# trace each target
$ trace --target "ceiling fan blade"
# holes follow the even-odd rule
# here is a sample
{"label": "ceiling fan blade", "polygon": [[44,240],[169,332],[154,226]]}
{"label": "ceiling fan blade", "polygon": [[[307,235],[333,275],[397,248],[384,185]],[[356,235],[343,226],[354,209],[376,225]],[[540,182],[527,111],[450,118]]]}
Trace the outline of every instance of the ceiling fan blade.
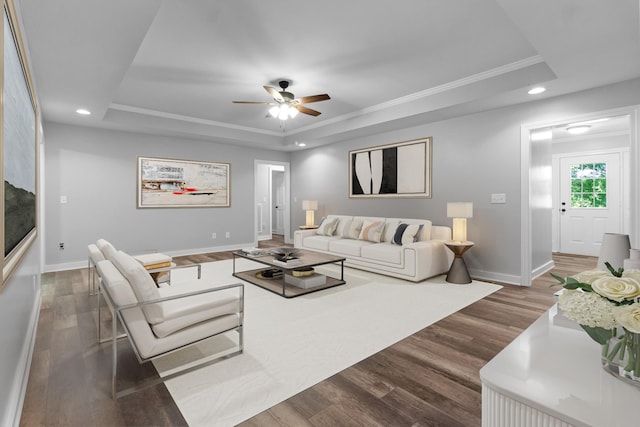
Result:
{"label": "ceiling fan blade", "polygon": [[267,102],[249,101],[232,101],[233,103],[246,104],[265,104],[269,105],[270,104],[275,104],[272,102]]}
{"label": "ceiling fan blade", "polygon": [[272,87],[268,86],[263,86],[266,91],[277,101],[280,102],[284,102],[285,100],[278,90]]}
{"label": "ceiling fan blade", "polygon": [[303,106],[301,105],[297,105],[293,107],[296,108],[299,112],[313,116],[317,116],[321,114],[320,112]]}
{"label": "ceiling fan blade", "polygon": [[321,94],[317,95],[303,97],[298,99],[299,104],[305,104],[309,103],[318,102],[331,99],[329,98],[331,97],[327,94]]}

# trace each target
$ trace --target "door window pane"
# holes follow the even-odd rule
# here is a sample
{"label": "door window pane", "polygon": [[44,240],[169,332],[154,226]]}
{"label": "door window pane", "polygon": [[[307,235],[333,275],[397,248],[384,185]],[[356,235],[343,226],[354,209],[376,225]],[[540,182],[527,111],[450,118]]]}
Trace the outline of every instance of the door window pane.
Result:
{"label": "door window pane", "polygon": [[606,163],[585,163],[583,164],[572,164],[570,172],[571,174],[571,208],[607,208],[606,185]]}

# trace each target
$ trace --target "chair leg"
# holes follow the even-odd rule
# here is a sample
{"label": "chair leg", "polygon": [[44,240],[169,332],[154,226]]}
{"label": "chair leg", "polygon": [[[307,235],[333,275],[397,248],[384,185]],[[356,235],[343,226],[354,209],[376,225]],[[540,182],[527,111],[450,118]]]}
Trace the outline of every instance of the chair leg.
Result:
{"label": "chair leg", "polygon": [[117,351],[117,342],[118,338],[117,333],[117,317],[116,313],[113,313],[112,318],[112,379],[112,397],[115,401],[116,397],[116,387],[117,365],[118,354]]}

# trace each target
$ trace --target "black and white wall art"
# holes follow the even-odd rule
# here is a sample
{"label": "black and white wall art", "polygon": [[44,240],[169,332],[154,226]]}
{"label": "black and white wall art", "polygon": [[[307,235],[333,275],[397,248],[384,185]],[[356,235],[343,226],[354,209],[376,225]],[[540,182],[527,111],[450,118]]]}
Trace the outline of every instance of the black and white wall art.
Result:
{"label": "black and white wall art", "polygon": [[419,139],[363,149],[350,151],[349,156],[349,197],[354,198],[387,198],[391,197],[418,198],[431,198],[431,151],[432,137]]}

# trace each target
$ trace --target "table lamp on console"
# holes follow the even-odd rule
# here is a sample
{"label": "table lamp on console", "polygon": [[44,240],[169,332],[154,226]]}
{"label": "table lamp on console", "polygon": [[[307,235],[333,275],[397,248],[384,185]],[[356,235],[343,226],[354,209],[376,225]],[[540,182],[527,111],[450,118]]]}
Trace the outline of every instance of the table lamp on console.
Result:
{"label": "table lamp on console", "polygon": [[451,283],[462,284],[470,283],[472,281],[463,258],[463,254],[475,244],[467,240],[467,218],[473,217],[473,204],[470,202],[458,202],[454,203],[447,203],[447,217],[453,218],[452,236],[453,240],[444,243],[453,252],[455,256],[449,271],[446,277],[446,281]]}

